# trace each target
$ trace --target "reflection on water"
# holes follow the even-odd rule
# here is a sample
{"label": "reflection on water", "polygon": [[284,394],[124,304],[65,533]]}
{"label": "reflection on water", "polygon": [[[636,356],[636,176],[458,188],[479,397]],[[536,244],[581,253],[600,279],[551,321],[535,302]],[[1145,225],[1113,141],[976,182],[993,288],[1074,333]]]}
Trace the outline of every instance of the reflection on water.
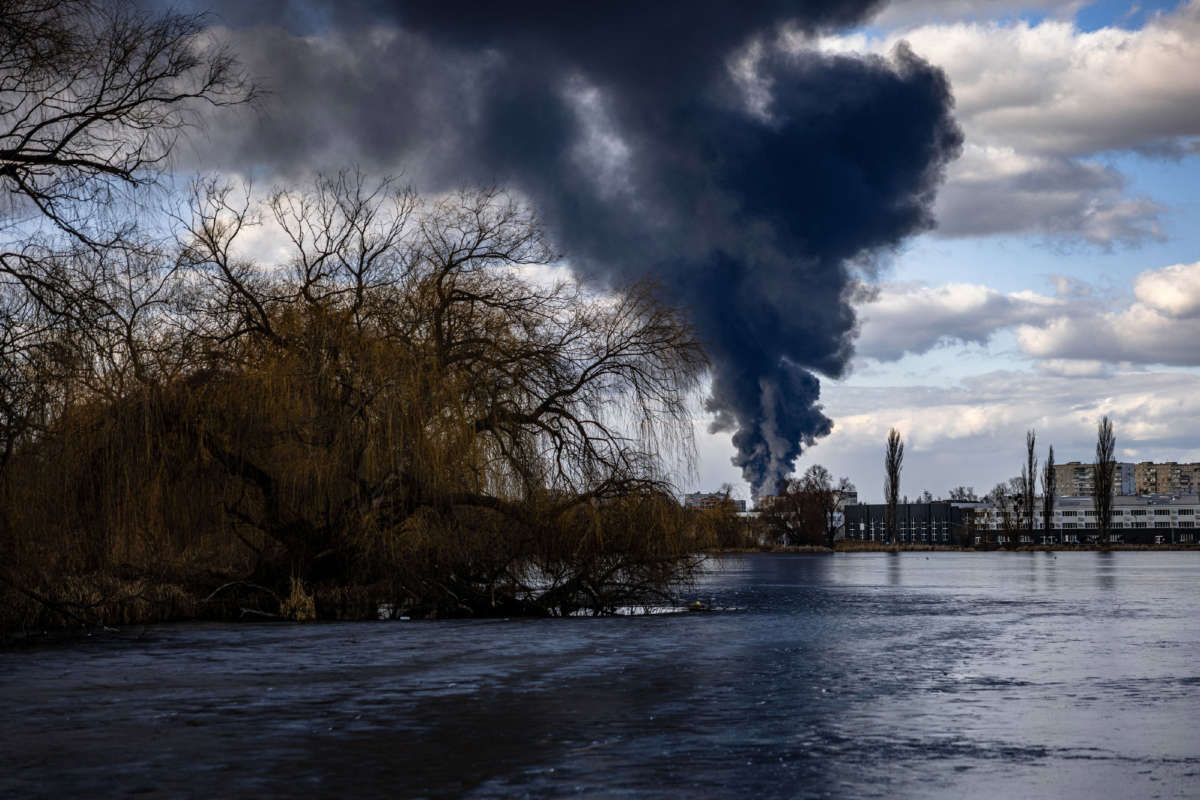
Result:
{"label": "reflection on water", "polygon": [[1120,568],[1119,563],[1112,557],[1116,554],[1112,551],[1099,551],[1094,554],[1097,561],[1095,573],[1097,585],[1101,590],[1110,591],[1115,590],[1117,585],[1117,574]]}
{"label": "reflection on water", "polygon": [[1200,553],[870,553],[829,556],[759,555],[717,561],[687,599],[738,611],[599,619],[368,623],[319,625],[167,625],[130,636],[0,654],[1,796],[185,795],[540,796],[567,794],[650,796],[1186,797],[1200,795],[1200,607]]}
{"label": "reflection on water", "polygon": [[903,559],[898,551],[886,554],[889,556],[887,560],[888,572],[888,583],[893,586],[899,586],[901,583],[901,566]]}

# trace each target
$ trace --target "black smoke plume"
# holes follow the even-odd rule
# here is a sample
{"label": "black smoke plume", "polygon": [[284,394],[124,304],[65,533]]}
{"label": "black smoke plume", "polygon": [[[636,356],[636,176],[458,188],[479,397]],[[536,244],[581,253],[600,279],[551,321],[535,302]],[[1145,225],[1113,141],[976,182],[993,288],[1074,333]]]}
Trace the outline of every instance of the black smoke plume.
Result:
{"label": "black smoke plume", "polygon": [[890,59],[797,52],[779,46],[781,30],[791,39],[855,23],[872,10],[872,2],[774,0],[744,4],[713,0],[644,0],[617,2],[444,0],[351,3],[280,2],[218,6],[217,15],[231,25],[252,70],[264,75],[276,101],[251,129],[215,135],[213,151],[228,153],[237,168],[327,169],[350,160],[391,169],[402,163],[423,188],[500,183],[524,192],[537,205],[577,276],[596,285],[620,284],[649,275],[659,280],[668,300],[687,306],[713,361],[713,389],[707,404],[715,429],[732,431],[737,464],[757,495],[791,472],[800,450],[833,428],[819,406],[819,375],[842,376],[852,352],[855,317],[848,301],[854,267],[932,225],[930,207],[943,170],[962,145],[946,77],[902,47]]}

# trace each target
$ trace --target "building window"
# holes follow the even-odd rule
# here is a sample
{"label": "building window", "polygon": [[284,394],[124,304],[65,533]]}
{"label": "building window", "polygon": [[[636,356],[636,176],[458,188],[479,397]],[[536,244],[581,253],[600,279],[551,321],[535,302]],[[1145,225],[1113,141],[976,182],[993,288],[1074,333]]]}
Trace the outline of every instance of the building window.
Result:
{"label": "building window", "polygon": [[1178,527],[1183,528],[1190,528],[1194,527],[1194,522],[1190,520],[1182,520],[1177,523]]}
{"label": "building window", "polygon": [[1187,508],[1183,509],[1178,509],[1177,512],[1178,515],[1193,515],[1193,509]]}
{"label": "building window", "polygon": [[1153,512],[1157,516],[1170,516],[1170,509],[1157,509]]}
{"label": "building window", "polygon": [[1171,528],[1171,523],[1166,521],[1156,521],[1154,524],[1155,528]]}
{"label": "building window", "polygon": [[1132,515],[1137,516],[1143,516],[1147,513],[1145,509],[1135,509],[1128,512]]}

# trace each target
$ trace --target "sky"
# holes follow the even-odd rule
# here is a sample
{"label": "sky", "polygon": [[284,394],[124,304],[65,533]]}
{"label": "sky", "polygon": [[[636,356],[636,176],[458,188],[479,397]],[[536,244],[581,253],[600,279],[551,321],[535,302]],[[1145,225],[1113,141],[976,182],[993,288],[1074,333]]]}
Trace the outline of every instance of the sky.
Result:
{"label": "sky", "polygon": [[[854,481],[864,499],[881,500],[883,442],[890,427],[898,427],[907,442],[902,487],[906,495],[972,485],[981,493],[1021,470],[1025,430],[1036,429],[1041,457],[1052,443],[1057,461],[1092,460],[1097,420],[1106,413],[1114,420],[1121,460],[1200,460],[1200,157],[1200,4],[1052,3],[1021,7],[997,3],[907,3],[903,12],[886,9],[868,26],[830,36],[821,45],[837,51],[884,52],[899,40],[948,73],[965,137],[963,153],[951,166],[935,204],[938,228],[905,241],[878,276],[873,300],[856,304],[862,329],[848,376],[822,382],[822,401],[834,430],[800,456],[798,469],[818,462]],[[727,446],[718,435],[703,435],[700,486],[707,488],[738,477],[720,459]]]}
{"label": "sky", "polygon": [[621,3],[580,7],[529,0],[500,6],[467,1],[196,3],[269,91],[251,119],[217,119],[194,146],[190,164],[273,182],[352,164],[380,173],[401,173],[428,192],[468,183],[509,185],[539,207],[565,258],[561,268],[598,289],[650,276],[663,285],[668,300],[687,307],[715,362],[707,401],[696,404],[698,463],[679,488],[709,490],[729,482],[742,497],[817,462],[852,480],[867,501],[882,498],[884,439],[895,426],[906,440],[902,494],[972,486],[982,493],[1020,471],[1026,430],[1036,429],[1041,456],[1052,443],[1057,462],[1091,459],[1098,419],[1113,418],[1121,460],[1200,460],[1200,28],[1200,0],[1161,3],[950,0],[836,3],[765,0],[733,14],[721,3]]}

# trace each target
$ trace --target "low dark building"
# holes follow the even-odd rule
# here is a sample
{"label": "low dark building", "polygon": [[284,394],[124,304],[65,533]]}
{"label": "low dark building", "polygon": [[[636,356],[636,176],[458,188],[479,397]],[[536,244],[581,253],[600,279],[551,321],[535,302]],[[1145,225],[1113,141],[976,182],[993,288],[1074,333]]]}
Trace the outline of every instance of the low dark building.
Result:
{"label": "low dark building", "polygon": [[[944,501],[897,504],[897,542],[908,544],[929,544],[948,545],[972,543],[972,513],[984,504]],[[886,524],[887,504],[855,504],[845,506],[845,538],[852,540],[883,542],[890,541]]]}

